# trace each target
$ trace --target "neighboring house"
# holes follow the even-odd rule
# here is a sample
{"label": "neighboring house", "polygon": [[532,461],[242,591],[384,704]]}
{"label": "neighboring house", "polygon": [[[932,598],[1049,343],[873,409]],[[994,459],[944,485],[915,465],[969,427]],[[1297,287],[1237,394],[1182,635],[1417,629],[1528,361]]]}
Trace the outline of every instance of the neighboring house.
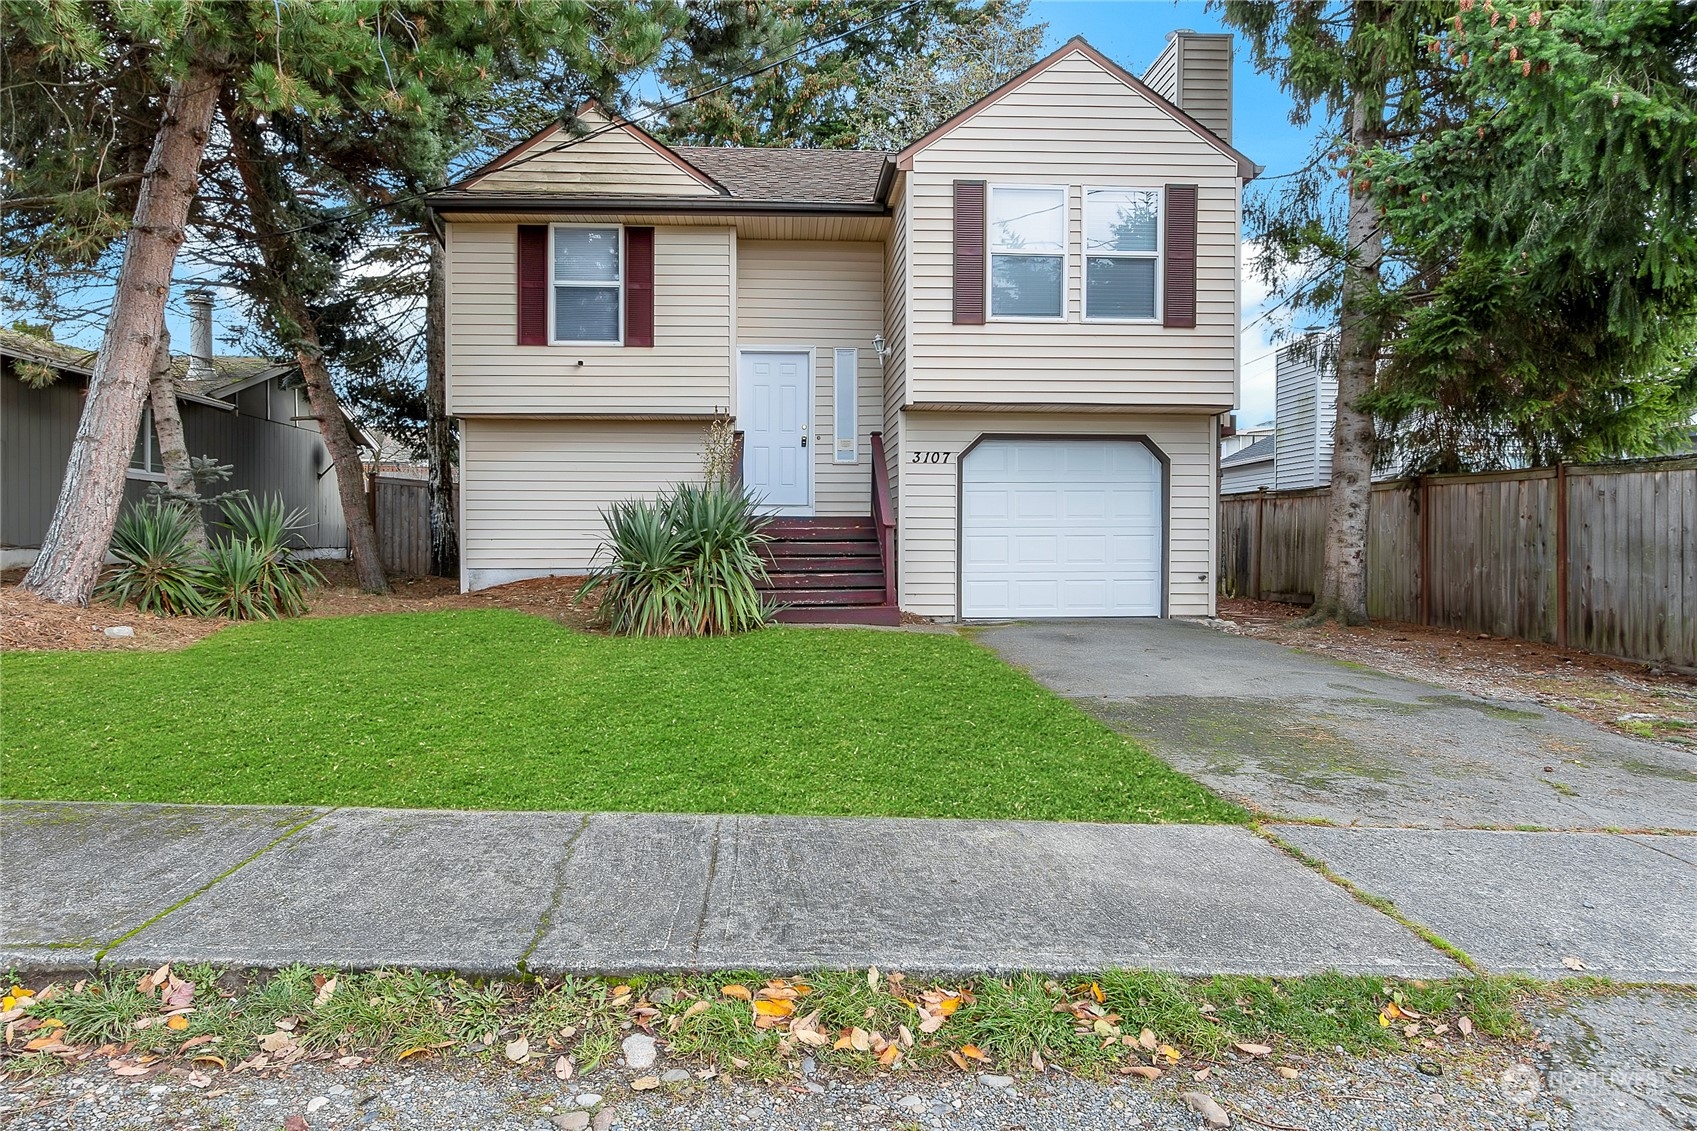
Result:
{"label": "neighboring house", "polygon": [[448,408],[461,424],[461,559],[465,589],[586,570],[604,536],[604,508],[701,475],[704,430],[727,418],[741,435],[743,484],[777,514],[774,589],[795,618],[893,622],[901,611],[939,618],[1204,615],[1212,612],[1218,424],[1237,399],[1241,190],[1259,169],[1230,145],[1230,37],[1177,33],[1142,81],[1077,38],[901,152],[673,147],[585,107],[586,135],[550,128],[431,199],[447,244]]}
{"label": "neighboring house", "polygon": [[[280,495],[289,509],[305,509],[308,523],[296,538],[303,552],[316,557],[345,557],[347,541],[332,463],[308,408],[296,365],[257,358],[211,356],[211,301],[190,295],[195,318],[195,350],[174,360],[187,451],[233,466],[232,478],[209,488],[214,493],[243,488],[257,495]],[[0,330],[0,569],[31,565],[56,505],[94,363],[94,352],[9,330]],[[165,482],[149,408],[144,410],[126,483],[125,501],[141,500],[152,484]],[[58,370],[54,382],[35,389],[18,378],[19,365]]]}
{"label": "neighboring house", "polygon": [[1275,480],[1275,438],[1270,434],[1255,438],[1246,446],[1238,448],[1221,459],[1219,488],[1221,495],[1251,492],[1262,489],[1271,489]]}
{"label": "neighboring house", "polygon": [[1294,343],[1280,348],[1276,356],[1275,391],[1276,450],[1273,489],[1296,490],[1329,485],[1336,423],[1338,387],[1335,369],[1331,364],[1317,364],[1328,351],[1320,342],[1306,344]]}

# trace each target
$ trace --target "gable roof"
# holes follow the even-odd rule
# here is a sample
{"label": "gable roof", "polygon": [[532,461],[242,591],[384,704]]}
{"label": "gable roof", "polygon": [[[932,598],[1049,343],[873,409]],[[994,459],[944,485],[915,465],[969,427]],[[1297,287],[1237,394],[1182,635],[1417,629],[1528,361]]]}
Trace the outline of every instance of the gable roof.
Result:
{"label": "gable roof", "polygon": [[[704,186],[722,195],[728,195],[727,190],[699,167],[692,164],[634,122],[608,112],[592,99],[578,107],[574,114],[575,119],[595,114],[604,124],[585,135],[565,138],[554,148],[569,148],[607,132],[620,131],[631,136]],[[566,133],[564,126],[555,121],[528,139],[523,140],[445,188],[445,192],[468,190],[480,180],[531,159],[527,154],[544,142]]]}
{"label": "gable roof", "polygon": [[1060,48],[956,114],[896,154],[896,166],[902,169],[911,169],[914,157],[932,143],[1023,86],[1063,59],[1074,54],[1080,54],[1144,97],[1157,107],[1237,163],[1239,175],[1246,181],[1258,175],[1262,168],[1181,109],[1168,101],[1139,79],[1094,48],[1080,36],[1075,36]]}
{"label": "gable roof", "polygon": [[1257,439],[1249,445],[1222,459],[1219,466],[1223,468],[1273,461],[1275,455],[1276,441],[1274,437],[1268,436]]}
{"label": "gable roof", "polygon": [[734,199],[784,201],[836,202],[868,204],[880,202],[891,154],[876,150],[678,146],[674,152],[714,178]]}
{"label": "gable roof", "polygon": [[[182,395],[202,400],[227,396],[260,381],[287,374],[296,368],[296,363],[256,357],[232,356],[214,356],[212,360],[213,374],[212,378],[196,379],[188,377],[189,355],[178,354],[172,356],[172,373]],[[98,352],[0,327],[0,355],[10,356],[86,377],[92,376]]]}

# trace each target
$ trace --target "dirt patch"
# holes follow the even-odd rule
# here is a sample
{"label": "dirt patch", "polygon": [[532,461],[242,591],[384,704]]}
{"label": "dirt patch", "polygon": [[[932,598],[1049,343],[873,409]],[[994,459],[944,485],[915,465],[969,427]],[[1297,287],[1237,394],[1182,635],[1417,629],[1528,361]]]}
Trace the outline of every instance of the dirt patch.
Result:
{"label": "dirt patch", "polygon": [[[96,602],[87,608],[68,607],[44,601],[16,589],[22,571],[10,571],[0,578],[0,651],[115,650],[171,650],[186,647],[228,626],[232,622],[211,618],[153,616]],[[532,579],[462,595],[455,580],[438,578],[395,578],[389,595],[372,595],[359,590],[347,562],[320,563],[327,584],[310,594],[310,618],[475,608],[506,608],[542,616],[580,631],[591,630],[595,602],[579,603],[575,596],[584,579],[579,576]],[[102,631],[109,626],[133,627],[134,637],[109,638]]]}
{"label": "dirt patch", "polygon": [[1307,649],[1334,659],[1497,700],[1529,700],[1633,736],[1688,749],[1697,749],[1697,678],[1638,663],[1532,642],[1395,622],[1383,622],[1352,628],[1303,626],[1297,623],[1306,610],[1296,606],[1266,601],[1220,599],[1218,614],[1228,631]]}

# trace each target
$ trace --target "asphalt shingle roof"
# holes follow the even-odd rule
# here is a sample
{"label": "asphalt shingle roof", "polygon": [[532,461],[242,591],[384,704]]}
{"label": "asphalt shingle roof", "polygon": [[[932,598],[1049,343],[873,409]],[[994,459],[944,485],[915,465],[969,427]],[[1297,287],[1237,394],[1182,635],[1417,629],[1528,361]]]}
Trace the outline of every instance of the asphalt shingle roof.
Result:
{"label": "asphalt shingle roof", "polygon": [[719,183],[736,199],[876,204],[878,183],[890,154],[868,150],[676,146],[673,151]]}
{"label": "asphalt shingle roof", "polygon": [[[293,363],[264,358],[239,356],[215,356],[212,360],[214,375],[211,379],[193,380],[188,378],[188,355],[173,355],[172,369],[178,385],[186,392],[208,396],[214,391],[269,371],[293,367]],[[0,327],[0,352],[53,367],[86,374],[93,369],[97,352]]]}
{"label": "asphalt shingle roof", "polygon": [[1273,460],[1275,453],[1275,439],[1271,437],[1263,437],[1221,460],[1220,467],[1227,467]]}

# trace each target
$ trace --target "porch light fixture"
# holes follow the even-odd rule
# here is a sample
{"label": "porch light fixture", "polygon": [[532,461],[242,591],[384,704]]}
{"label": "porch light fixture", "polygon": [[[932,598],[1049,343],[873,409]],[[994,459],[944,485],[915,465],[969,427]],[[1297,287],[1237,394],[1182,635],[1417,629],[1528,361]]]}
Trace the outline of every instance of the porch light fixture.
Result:
{"label": "porch light fixture", "polygon": [[872,346],[876,355],[882,360],[887,352],[887,343],[883,333],[877,333],[872,340]]}

